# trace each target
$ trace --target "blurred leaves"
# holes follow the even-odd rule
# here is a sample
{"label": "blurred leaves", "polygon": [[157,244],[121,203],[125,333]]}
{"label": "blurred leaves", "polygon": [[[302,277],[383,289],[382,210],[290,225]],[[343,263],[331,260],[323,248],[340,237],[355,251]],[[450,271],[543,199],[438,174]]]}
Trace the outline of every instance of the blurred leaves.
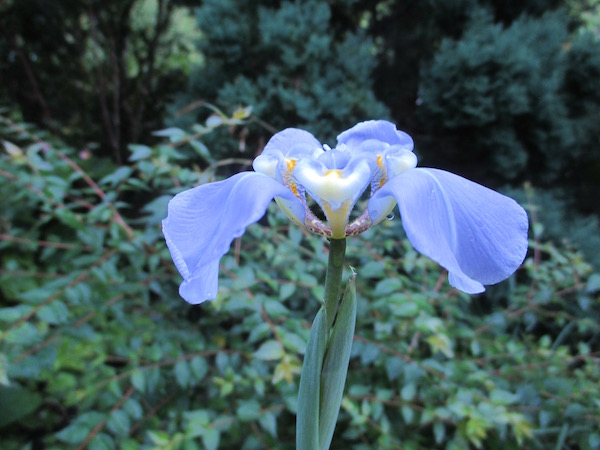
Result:
{"label": "blurred leaves", "polygon": [[[133,161],[125,169],[88,159],[15,118],[1,116],[0,135],[23,150],[17,159],[11,152],[0,156],[0,237],[2,265],[0,272],[0,385],[19,399],[19,408],[5,409],[0,430],[4,449],[19,449],[26,445],[137,449],[172,448],[289,448],[293,446],[300,366],[312,321],[318,309],[326,264],[327,242],[293,227],[274,204],[261,224],[250,227],[221,262],[221,290],[216,301],[192,308],[177,296],[179,280],[163,240],[159,224],[171,195],[204,179],[214,179],[215,165],[203,171],[187,164],[194,151],[185,131],[175,140],[148,147],[132,147]],[[543,240],[543,235],[532,235],[530,255],[515,276],[478,297],[469,297],[450,288],[440,267],[414,251],[403,237],[400,220],[386,221],[348,243],[348,264],[357,268],[357,320],[346,389],[332,448],[548,448],[565,446],[593,449],[599,434],[598,409],[600,312],[599,277],[578,253]],[[539,197],[531,190],[530,211]]]}

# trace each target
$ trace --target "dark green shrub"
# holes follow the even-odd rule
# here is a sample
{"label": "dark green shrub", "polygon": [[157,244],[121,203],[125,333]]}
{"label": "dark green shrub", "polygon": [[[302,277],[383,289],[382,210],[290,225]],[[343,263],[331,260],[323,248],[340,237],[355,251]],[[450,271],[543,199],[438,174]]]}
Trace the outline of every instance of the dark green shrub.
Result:
{"label": "dark green shrub", "polygon": [[[220,292],[216,301],[192,308],[179,298],[177,288],[180,281],[159,231],[168,199],[179,190],[213,178],[219,164],[206,161],[206,172],[189,167],[195,151],[211,156],[195,137],[170,130],[170,141],[153,147],[132,146],[129,167],[114,167],[66,147],[16,119],[0,115],[0,132],[6,151],[0,157],[0,321],[0,437],[3,449],[48,448],[137,449],[293,448],[298,375],[308,331],[322,293],[327,247],[325,240],[296,229],[274,206],[260,225],[251,226],[222,261]],[[403,237],[399,220],[387,221],[348,243],[348,263],[358,270],[359,314],[347,388],[332,448],[487,449],[514,448],[597,448],[600,438],[597,405],[599,394],[600,279],[580,255],[532,238],[530,255],[515,276],[479,297],[470,297],[451,289],[438,265],[415,252]]]}
{"label": "dark green shrub", "polygon": [[[206,59],[206,65],[193,73],[190,79],[188,92],[176,103],[178,108],[194,100],[206,100],[226,110],[232,110],[241,104],[253,106],[253,114],[271,124],[270,131],[292,126],[303,127],[329,142],[335,139],[334,130],[343,130],[360,120],[387,117],[388,113],[383,104],[375,99],[372,87],[371,74],[375,66],[375,46],[362,29],[351,23],[340,24],[334,20],[329,2],[318,0],[302,2],[248,2],[241,0],[208,0],[197,11],[198,24],[204,35],[199,47]],[[271,134],[262,127],[255,124],[249,127],[251,142],[266,141]],[[233,155],[239,151],[237,141],[224,148],[221,134],[219,147],[213,146],[217,156]],[[193,123],[197,116],[184,117],[177,124]]]}

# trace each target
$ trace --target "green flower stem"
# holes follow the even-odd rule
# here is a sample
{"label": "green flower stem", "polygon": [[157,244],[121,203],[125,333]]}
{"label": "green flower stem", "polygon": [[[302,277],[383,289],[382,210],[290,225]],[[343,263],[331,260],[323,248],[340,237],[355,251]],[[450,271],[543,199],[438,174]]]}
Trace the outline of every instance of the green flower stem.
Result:
{"label": "green flower stem", "polygon": [[[297,450],[328,450],[331,442],[343,394],[356,318],[356,301],[354,275],[350,280],[349,285],[341,305],[338,321],[330,336],[332,325],[335,319],[341,294],[342,277],[344,265],[346,243],[345,239],[331,239],[330,250],[325,285],[324,303],[315,317],[307,345],[300,380],[298,402],[296,446]],[[327,347],[331,347],[326,357]]]}
{"label": "green flower stem", "polygon": [[327,318],[327,329],[330,330],[334,321],[340,297],[343,270],[344,266],[346,243],[346,238],[342,239],[330,239],[328,266],[326,275],[324,300]]}

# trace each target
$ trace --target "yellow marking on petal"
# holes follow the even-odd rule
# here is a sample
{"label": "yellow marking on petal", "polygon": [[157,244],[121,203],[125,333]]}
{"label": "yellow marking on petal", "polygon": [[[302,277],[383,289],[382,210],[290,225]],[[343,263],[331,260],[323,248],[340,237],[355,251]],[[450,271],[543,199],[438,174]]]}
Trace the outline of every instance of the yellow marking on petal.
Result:
{"label": "yellow marking on petal", "polygon": [[382,170],[382,174],[380,179],[379,180],[378,185],[378,189],[382,187],[387,181],[387,172],[384,166],[383,162],[383,158],[381,154],[377,156],[376,162],[378,167]]}
{"label": "yellow marking on petal", "polygon": [[295,183],[292,183],[290,186],[290,188],[294,194],[295,196],[299,198],[299,195],[297,187]]}
{"label": "yellow marking on petal", "polygon": [[346,237],[345,230],[348,223],[349,210],[351,205],[350,201],[345,201],[338,209],[333,209],[328,202],[322,202],[323,211],[324,211],[327,218],[327,222],[331,229],[332,237],[337,239]]}
{"label": "yellow marking on petal", "polygon": [[325,176],[333,176],[339,178],[343,177],[342,176],[342,171],[338,169],[329,169],[325,174]]}
{"label": "yellow marking on petal", "polygon": [[292,172],[294,169],[296,164],[296,160],[294,159],[286,159],[286,164],[289,172]]}

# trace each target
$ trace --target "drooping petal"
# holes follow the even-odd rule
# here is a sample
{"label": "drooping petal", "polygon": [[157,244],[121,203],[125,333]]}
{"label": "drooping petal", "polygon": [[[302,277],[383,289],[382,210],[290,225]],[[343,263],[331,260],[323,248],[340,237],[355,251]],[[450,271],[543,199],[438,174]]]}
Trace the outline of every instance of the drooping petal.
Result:
{"label": "drooping petal", "polygon": [[369,201],[368,210],[374,222],[389,204],[389,197],[395,197],[399,207],[403,226],[412,245],[419,251],[437,262],[449,271],[450,284],[468,293],[484,292],[483,284],[495,284],[509,277],[521,264],[527,252],[527,239],[528,221],[526,212],[512,199],[459,176],[442,170],[417,168],[407,171],[388,181]]}
{"label": "drooping petal", "polygon": [[275,197],[281,197],[294,209],[293,213],[304,219],[304,208],[291,191],[281,184],[265,175],[254,172],[242,172],[222,181],[202,185],[178,194],[169,202],[167,218],[163,220],[163,231],[169,250],[177,268],[184,279],[180,287],[180,294],[188,303],[196,304],[215,298],[217,293],[219,261],[228,250],[233,239],[242,235],[246,227],[258,221],[264,214],[271,200]]}
{"label": "drooping petal", "polygon": [[400,146],[407,150],[412,151],[414,146],[412,138],[407,134],[402,131],[396,129],[396,125],[390,122],[382,120],[373,120],[360,123],[338,135],[337,139],[339,144],[344,144],[352,148],[357,148],[364,147],[365,150],[370,149],[374,151],[381,151],[379,147],[375,145],[373,141],[379,141],[386,144]]}

